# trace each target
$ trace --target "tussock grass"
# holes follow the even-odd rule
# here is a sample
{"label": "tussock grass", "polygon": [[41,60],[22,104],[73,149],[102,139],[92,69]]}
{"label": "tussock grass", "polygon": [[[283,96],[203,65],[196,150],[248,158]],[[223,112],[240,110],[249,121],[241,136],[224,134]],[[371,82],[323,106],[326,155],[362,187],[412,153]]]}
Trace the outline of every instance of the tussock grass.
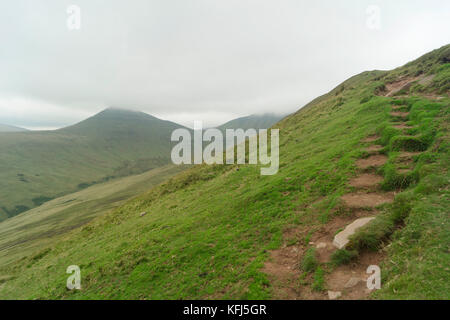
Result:
{"label": "tussock grass", "polygon": [[314,271],[318,267],[318,263],[316,249],[314,248],[309,248],[305,253],[303,256],[300,266],[302,271],[310,273]]}
{"label": "tussock grass", "polygon": [[420,138],[416,137],[406,136],[394,136],[390,141],[390,149],[393,151],[423,151],[427,149],[428,145],[427,143]]}
{"label": "tussock grass", "polygon": [[315,271],[313,279],[312,289],[315,291],[324,291],[325,289],[325,280],[324,278],[325,272],[319,265]]}
{"label": "tussock grass", "polygon": [[331,264],[334,266],[339,266],[345,264],[347,264],[358,257],[358,251],[355,250],[339,249],[334,252],[333,253],[331,257]]}
{"label": "tussock grass", "polygon": [[409,173],[403,174],[398,172],[396,167],[394,164],[388,163],[383,167],[383,171],[384,179],[382,183],[381,188],[386,191],[398,190],[407,188],[410,185],[418,180],[417,173],[413,171]]}

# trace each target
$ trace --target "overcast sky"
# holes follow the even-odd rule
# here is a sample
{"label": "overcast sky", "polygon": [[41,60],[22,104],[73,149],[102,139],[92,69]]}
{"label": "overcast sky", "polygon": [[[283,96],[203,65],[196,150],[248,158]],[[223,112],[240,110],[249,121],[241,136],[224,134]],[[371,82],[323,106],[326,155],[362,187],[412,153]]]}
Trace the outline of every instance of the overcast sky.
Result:
{"label": "overcast sky", "polygon": [[[265,112],[289,113],[296,110],[317,96],[328,91],[349,77],[365,70],[394,68],[450,42],[450,0],[344,1],[256,0],[69,0],[15,0],[0,2],[0,122],[30,128],[55,128],[75,123],[110,106],[140,110],[161,118],[192,126],[193,120],[204,120],[208,126],[222,123],[236,117]],[[72,3],[81,9],[81,29],[69,30],[67,9]]]}

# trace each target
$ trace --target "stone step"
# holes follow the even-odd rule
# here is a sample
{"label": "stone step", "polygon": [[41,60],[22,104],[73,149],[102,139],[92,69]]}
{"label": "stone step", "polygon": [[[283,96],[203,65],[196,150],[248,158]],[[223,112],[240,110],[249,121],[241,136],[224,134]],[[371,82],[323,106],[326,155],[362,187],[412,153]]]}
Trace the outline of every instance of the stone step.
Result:
{"label": "stone step", "polygon": [[402,105],[393,105],[392,108],[394,110],[404,109],[408,106]]}
{"label": "stone step", "polygon": [[330,300],[335,300],[342,296],[342,293],[339,291],[328,291],[328,296]]}
{"label": "stone step", "polygon": [[365,188],[378,186],[383,180],[383,177],[382,177],[378,175],[366,173],[367,174],[362,174],[354,178],[353,178],[349,181],[349,185],[356,188]]}
{"label": "stone step", "polygon": [[360,168],[362,169],[366,169],[370,167],[376,167],[384,165],[387,161],[387,156],[380,154],[376,154],[378,155],[373,155],[368,157],[368,158],[359,159],[356,161],[356,165]]}
{"label": "stone step", "polygon": [[339,249],[343,249],[348,243],[349,241],[349,237],[353,235],[357,230],[358,229],[365,225],[374,219],[376,217],[367,217],[363,218],[360,218],[356,220],[347,226],[344,230],[335,235],[333,242],[333,245]]}
{"label": "stone step", "polygon": [[355,193],[344,194],[341,198],[345,205],[351,208],[365,208],[369,207],[373,208],[383,204],[392,202],[394,198],[394,193],[369,193],[357,192]]}
{"label": "stone step", "polygon": [[409,114],[409,112],[394,111],[390,113],[392,115],[390,116],[399,117],[406,118]]}
{"label": "stone step", "polygon": [[372,145],[368,147],[365,150],[366,152],[371,153],[376,153],[380,151],[384,148],[382,145]]}
{"label": "stone step", "polygon": [[361,141],[363,142],[373,142],[379,139],[380,137],[377,135],[372,135],[370,136],[369,136],[366,138]]}
{"label": "stone step", "polygon": [[401,152],[398,156],[397,158],[398,160],[407,159],[411,159],[415,156],[421,154],[421,152],[409,152],[403,151],[405,152]]}
{"label": "stone step", "polygon": [[414,127],[412,126],[410,126],[404,123],[399,123],[401,124],[397,124],[393,125],[394,128],[399,129],[409,129]]}

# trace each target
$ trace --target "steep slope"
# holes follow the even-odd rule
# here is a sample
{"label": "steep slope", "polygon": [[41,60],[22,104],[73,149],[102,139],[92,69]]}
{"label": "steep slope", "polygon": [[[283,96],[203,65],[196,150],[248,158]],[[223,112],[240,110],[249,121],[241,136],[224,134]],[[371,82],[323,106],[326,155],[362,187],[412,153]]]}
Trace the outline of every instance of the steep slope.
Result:
{"label": "steep slope", "polygon": [[26,129],[14,126],[2,124],[0,124],[0,133],[5,132],[14,132],[29,131]]}
{"label": "steep slope", "polygon": [[265,129],[269,128],[286,116],[284,116],[273,114],[257,114],[235,119],[225,123],[217,128],[223,131],[227,129],[234,129],[241,128],[245,130],[250,128],[259,129]]}
{"label": "steep slope", "polygon": [[167,164],[170,160],[171,143],[170,138],[171,132],[181,126],[168,121],[164,121],[143,113],[114,109],[108,109],[76,125],[56,131],[22,132],[0,134],[0,221],[41,204],[51,199],[109,179],[138,173]]}
{"label": "steep slope", "polygon": [[[363,266],[369,249],[375,252],[375,262],[381,265],[383,278],[382,289],[372,295],[377,298],[449,298],[448,266],[449,222],[448,215],[449,149],[449,72],[450,46],[446,46],[396,70],[365,72],[350,79],[277,124],[280,131],[280,170],[275,176],[261,176],[258,166],[244,165],[211,166],[201,165],[183,172],[162,185],[81,228],[70,233],[65,240],[1,270],[0,298],[105,299],[267,298],[328,298],[327,290],[333,290],[338,272],[350,272]],[[376,218],[351,240],[352,247],[324,259],[316,250],[316,241],[327,241],[361,215],[373,214]],[[362,207],[348,203],[349,194],[394,193],[391,199]],[[65,268],[74,264],[81,268],[82,290],[67,291]],[[379,162],[373,167],[368,159],[372,152],[381,152],[388,158],[386,163]],[[371,185],[360,176],[364,173],[382,177],[381,186]],[[399,152],[420,152],[410,161],[397,163]],[[406,115],[396,116],[393,105],[403,108]],[[403,87],[398,91],[388,90],[395,86]],[[410,173],[401,172],[409,165]],[[356,293],[349,290],[345,297]],[[412,128],[394,128],[407,125]]]}

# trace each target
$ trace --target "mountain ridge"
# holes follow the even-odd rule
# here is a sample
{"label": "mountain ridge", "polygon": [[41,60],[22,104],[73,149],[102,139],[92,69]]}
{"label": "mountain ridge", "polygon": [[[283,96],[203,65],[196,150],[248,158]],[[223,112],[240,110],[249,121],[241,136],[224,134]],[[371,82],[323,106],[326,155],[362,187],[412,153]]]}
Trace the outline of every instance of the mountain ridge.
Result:
{"label": "mountain ridge", "polygon": [[[178,128],[191,129],[170,121],[161,119],[143,112],[123,108],[109,107],[86,119],[72,125],[57,130],[12,132],[5,136],[0,136],[0,166],[9,167],[0,173],[0,193],[6,199],[0,203],[0,221],[35,207],[49,200],[99,182],[106,181],[113,178],[136,174],[165,165],[169,163],[172,144],[170,140],[171,133]],[[239,118],[226,123],[227,127],[239,126],[260,128],[272,125],[279,117],[271,115],[253,116]],[[73,177],[70,173],[73,168],[77,168],[77,177]],[[13,163],[11,162],[17,154],[22,156]],[[50,179],[52,183],[49,187],[45,179]],[[55,158],[49,153],[59,153]],[[83,167],[83,162],[88,164]]]}
{"label": "mountain ridge", "polygon": [[72,192],[92,184],[123,176],[140,173],[169,163],[171,147],[170,136],[173,130],[182,126],[169,121],[159,119],[144,113],[113,109],[107,109],[74,125],[59,130],[15,132],[0,135],[0,166],[6,169],[0,171],[0,193],[3,199],[0,204],[0,220],[27,210],[65,193]]}

